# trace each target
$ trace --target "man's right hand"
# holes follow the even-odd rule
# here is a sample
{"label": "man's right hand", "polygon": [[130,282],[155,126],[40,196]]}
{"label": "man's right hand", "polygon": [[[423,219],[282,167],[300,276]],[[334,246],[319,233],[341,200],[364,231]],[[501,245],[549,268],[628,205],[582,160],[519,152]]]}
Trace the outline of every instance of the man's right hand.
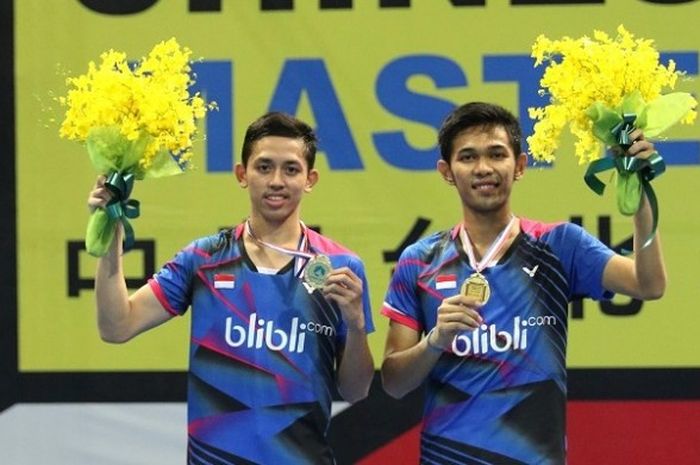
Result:
{"label": "man's right hand", "polygon": [[444,349],[449,347],[452,343],[453,339],[461,332],[466,331],[472,331],[477,328],[483,323],[483,319],[480,314],[481,304],[473,297],[469,297],[459,294],[454,296],[444,299],[438,308],[436,325],[430,337],[429,343],[433,346],[440,347]]}
{"label": "man's right hand", "polygon": [[104,208],[113,196],[107,187],[105,187],[106,177],[102,175],[98,176],[94,185],[88,197],[88,207],[91,214],[98,208]]}

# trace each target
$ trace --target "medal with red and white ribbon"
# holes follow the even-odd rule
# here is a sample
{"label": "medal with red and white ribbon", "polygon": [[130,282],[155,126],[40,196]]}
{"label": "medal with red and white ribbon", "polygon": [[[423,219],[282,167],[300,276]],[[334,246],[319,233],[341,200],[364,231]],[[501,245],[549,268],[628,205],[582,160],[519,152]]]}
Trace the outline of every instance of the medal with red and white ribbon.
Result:
{"label": "medal with red and white ribbon", "polygon": [[461,294],[475,298],[484,305],[487,302],[491,294],[490,286],[488,281],[482,272],[486,268],[490,265],[494,258],[503,248],[507,242],[508,234],[516,219],[513,215],[509,222],[492,243],[487,250],[480,261],[476,261],[475,251],[463,225],[460,229],[460,238],[462,242],[464,250],[469,260],[470,265],[475,271],[464,282],[461,287]]}

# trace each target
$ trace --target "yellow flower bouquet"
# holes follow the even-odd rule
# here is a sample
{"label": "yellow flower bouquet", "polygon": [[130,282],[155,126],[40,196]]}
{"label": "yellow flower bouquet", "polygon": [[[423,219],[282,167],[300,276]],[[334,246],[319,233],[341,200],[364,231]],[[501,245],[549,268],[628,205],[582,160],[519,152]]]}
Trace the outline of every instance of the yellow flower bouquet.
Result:
{"label": "yellow flower bouquet", "polygon": [[[673,90],[681,73],[671,59],[666,66],[661,64],[652,40],[637,38],[620,24],[615,38],[601,31],[594,31],[593,38],[583,37],[576,39],[565,37],[559,40],[551,40],[543,35],[539,36],[534,43],[531,56],[536,60],[534,66],[547,65],[540,83],[542,95],[549,95],[550,103],[543,107],[529,108],[529,116],[536,120],[533,134],[527,139],[530,153],[535,160],[550,162],[554,160],[561,132],[567,126],[576,139],[575,152],[580,164],[590,163],[584,180],[597,194],[602,194],[605,186],[595,175],[607,169],[617,168],[617,201],[619,210],[626,215],[633,215],[640,206],[642,191],[646,192],[654,211],[654,230],[658,219],[656,201],[649,182],[665,170],[662,158],[657,154],[644,161],[624,155],[630,144],[628,135],[636,128],[642,129],[646,137],[655,138],[677,123],[692,124],[696,117],[696,100],[688,93],[680,92],[664,93],[665,90]],[[603,158],[603,146],[620,148],[616,156]]]}
{"label": "yellow flower bouquet", "polygon": [[89,62],[87,74],[67,79],[68,91],[66,96],[59,98],[59,103],[67,109],[59,133],[60,137],[85,143],[90,160],[97,171],[107,177],[106,186],[114,196],[106,207],[95,211],[88,222],[86,237],[86,250],[94,256],[103,256],[114,238],[115,226],[121,221],[125,231],[124,249],[128,250],[133,244],[133,230],[128,220],[139,216],[139,202],[129,198],[135,180],[168,176],[180,174],[188,167],[192,153],[192,143],[196,130],[196,121],[204,117],[208,107],[198,94],[190,95],[188,88],[192,83],[190,60],[191,50],[181,46],[173,38],[157,45],[137,63],[128,63],[125,53],[110,50],[102,54],[100,65]]}

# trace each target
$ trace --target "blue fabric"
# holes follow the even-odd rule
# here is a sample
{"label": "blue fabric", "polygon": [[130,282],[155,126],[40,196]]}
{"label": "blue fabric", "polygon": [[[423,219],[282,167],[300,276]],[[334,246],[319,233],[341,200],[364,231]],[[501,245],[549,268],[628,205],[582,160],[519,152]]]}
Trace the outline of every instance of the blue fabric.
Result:
{"label": "blue fabric", "polygon": [[[151,284],[164,306],[181,315],[192,306],[189,385],[188,389],[189,463],[332,464],[333,459],[326,437],[336,379],[335,368],[347,330],[337,306],[326,301],[320,292],[307,289],[291,268],[282,274],[270,275],[256,272],[248,265],[232,230],[194,241],[158,272]],[[366,283],[362,262],[350,252],[312,232],[310,239],[311,251],[328,255],[334,268],[348,265]],[[365,291],[364,308],[367,332],[373,331],[369,300]]]}
{"label": "blue fabric", "polygon": [[[491,297],[480,311],[485,323],[473,332],[464,332],[456,337],[450,350],[443,354],[428,377],[421,448],[422,463],[549,464],[565,463],[566,354],[568,303],[575,297],[609,298],[613,295],[602,288],[603,270],[614,252],[576,225],[565,223],[549,225],[523,220],[520,227],[527,226],[515,240],[499,263],[482,271],[491,288]],[[406,249],[399,260],[388,291],[382,313],[399,323],[426,333],[435,326],[438,307],[443,299],[457,294],[463,282],[474,272],[454,231],[445,231],[426,238]]]}

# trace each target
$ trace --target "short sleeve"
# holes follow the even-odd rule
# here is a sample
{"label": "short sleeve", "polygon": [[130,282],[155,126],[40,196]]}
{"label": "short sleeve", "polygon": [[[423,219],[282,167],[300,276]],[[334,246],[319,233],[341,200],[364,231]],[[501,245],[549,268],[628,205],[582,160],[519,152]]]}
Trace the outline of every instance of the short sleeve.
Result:
{"label": "short sleeve", "polygon": [[419,317],[420,306],[417,291],[417,278],[423,264],[416,255],[417,248],[415,244],[405,249],[396,265],[386,294],[381,313],[394,321],[417,331],[422,331],[422,321]]}
{"label": "short sleeve", "polygon": [[614,254],[612,250],[596,238],[577,225],[568,223],[567,227],[573,243],[570,269],[571,287],[573,296],[584,296],[599,300],[612,298],[614,294],[603,287],[603,275],[606,265]]}
{"label": "short sleeve", "polygon": [[166,310],[173,315],[183,315],[187,310],[191,303],[192,291],[192,278],[195,268],[194,259],[197,248],[196,243],[193,243],[183,249],[170,261],[163,266],[148,282],[156,297]]}

